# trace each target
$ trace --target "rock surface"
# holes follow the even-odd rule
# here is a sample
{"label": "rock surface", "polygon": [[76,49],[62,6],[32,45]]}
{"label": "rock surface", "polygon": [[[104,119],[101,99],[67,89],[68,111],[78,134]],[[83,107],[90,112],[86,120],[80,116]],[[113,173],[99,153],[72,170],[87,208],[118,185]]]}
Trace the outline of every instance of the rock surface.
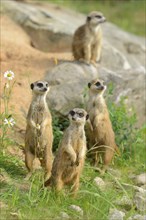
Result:
{"label": "rock surface", "polygon": [[98,177],[95,177],[93,181],[96,186],[101,190],[105,190],[106,185],[102,178]]}
{"label": "rock surface", "polygon": [[133,204],[132,205],[132,200],[126,196],[123,196],[123,197],[115,201],[114,203],[122,208],[127,211],[131,209]]}
{"label": "rock surface", "polygon": [[66,220],[70,219],[69,215],[65,212],[60,212],[59,216],[54,219],[57,220]]}
{"label": "rock surface", "polygon": [[134,203],[137,209],[137,210],[142,212],[146,211],[146,192],[137,192],[134,197]]}
{"label": "rock surface", "polygon": [[146,220],[146,215],[144,216],[143,216],[139,214],[132,216],[127,219],[128,220]]}
{"label": "rock surface", "polygon": [[146,173],[141,173],[143,174],[138,175],[135,177],[135,181],[138,186],[145,185],[146,183]]}
{"label": "rock surface", "polygon": [[83,211],[79,206],[75,205],[71,205],[69,208],[76,212],[81,216],[83,216]]}
{"label": "rock surface", "polygon": [[123,220],[123,219],[125,215],[125,213],[117,209],[113,209],[111,208],[109,212],[108,220]]}
{"label": "rock surface", "polygon": [[85,64],[80,64],[77,62],[65,62],[61,64],[60,64],[53,69],[53,70],[46,73],[46,74],[45,80],[47,80],[51,86],[51,87],[50,91],[48,95],[48,99],[49,107],[62,114],[65,115],[73,108],[81,106],[84,104],[84,99],[83,99],[85,88],[90,80],[97,77],[98,75],[96,68],[92,66],[89,66]]}
{"label": "rock surface", "polygon": [[[146,114],[145,104],[146,99],[145,94],[145,82],[146,78],[145,63],[145,53],[146,55],[145,39],[140,37],[135,36],[122,30],[109,22],[102,25],[103,29],[103,47],[101,64],[98,68],[99,76],[108,82],[111,81],[115,84],[115,88],[113,100],[118,103],[123,95],[128,98],[126,101],[130,110],[132,105],[135,108],[138,116],[138,125],[142,125]],[[2,7],[11,18],[21,25],[30,37],[32,46],[43,51],[71,51],[72,36],[76,28],[85,22],[85,16],[67,9],[62,9],[51,4],[37,3],[34,6],[33,3],[24,3],[7,0],[8,1],[2,1]],[[58,85],[52,86],[52,92],[51,90],[49,101],[54,109],[62,114],[66,115],[68,108],[66,108],[67,103],[71,108],[82,104],[82,94],[83,90],[86,85],[87,79],[83,78],[83,82],[80,84],[82,75],[76,79],[75,78],[80,75],[80,70],[75,68],[74,73],[71,73],[70,77],[66,79],[65,83],[58,83]],[[66,68],[64,64],[59,64],[63,67],[57,66],[53,71],[59,72],[60,67],[62,72],[66,78]],[[54,76],[51,80],[49,71],[47,78],[48,77],[50,81],[54,81]],[[70,62],[71,67],[68,66],[68,71],[75,64]],[[88,79],[91,80],[94,75],[90,74]],[[56,80],[60,81],[60,73]],[[75,85],[69,86],[68,84],[72,84],[73,81]],[[62,97],[65,93],[65,96],[61,102]],[[59,90],[55,92],[57,88]],[[79,93],[79,95],[75,94]]]}

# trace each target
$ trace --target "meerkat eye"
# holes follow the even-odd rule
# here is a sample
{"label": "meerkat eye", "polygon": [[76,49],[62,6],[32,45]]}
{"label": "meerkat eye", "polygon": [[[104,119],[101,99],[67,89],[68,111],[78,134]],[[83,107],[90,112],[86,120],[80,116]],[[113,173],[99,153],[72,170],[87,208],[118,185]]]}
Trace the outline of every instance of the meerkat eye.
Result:
{"label": "meerkat eye", "polygon": [[78,114],[80,118],[84,117],[84,114],[82,113],[80,113]]}
{"label": "meerkat eye", "polygon": [[94,85],[99,86],[101,85],[100,82],[98,82]]}
{"label": "meerkat eye", "polygon": [[46,87],[48,87],[48,83],[46,83]]}
{"label": "meerkat eye", "polygon": [[37,86],[40,88],[44,87],[43,86],[43,84],[41,83],[37,83]]}
{"label": "meerkat eye", "polygon": [[72,116],[74,116],[75,115],[75,111],[72,110],[68,113]]}
{"label": "meerkat eye", "polygon": [[103,16],[98,15],[94,16],[99,19]]}
{"label": "meerkat eye", "polygon": [[91,19],[90,15],[89,17],[88,15],[87,20],[90,21]]}

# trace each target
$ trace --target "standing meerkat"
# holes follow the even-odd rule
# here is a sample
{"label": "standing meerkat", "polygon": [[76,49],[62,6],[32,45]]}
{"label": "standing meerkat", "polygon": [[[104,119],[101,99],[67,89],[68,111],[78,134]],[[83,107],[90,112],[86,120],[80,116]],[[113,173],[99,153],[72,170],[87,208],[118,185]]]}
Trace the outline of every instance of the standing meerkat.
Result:
{"label": "standing meerkat", "polygon": [[95,65],[97,61],[98,62],[99,62],[101,57],[102,37],[102,31],[100,25],[102,23],[106,21],[106,20],[102,13],[101,12],[93,11],[87,16],[86,23],[78,28],[75,32],[73,39],[72,48],[73,55],[76,60],[79,60],[89,64],[91,63]]}
{"label": "standing meerkat", "polygon": [[45,182],[45,186],[50,186],[54,187],[57,191],[59,191],[65,186],[63,185],[72,184],[72,193],[75,195],[79,187],[79,181],[81,173],[83,168],[86,152],[86,140],[84,128],[85,123],[88,118],[88,114],[87,113],[84,109],[76,108],[70,111],[68,116],[70,121],[70,125],[69,126],[64,133],[63,137],[61,142],[56,156],[53,163],[52,174],[51,178],[47,181]]}
{"label": "standing meerkat", "polygon": [[27,176],[27,178],[29,178],[36,167],[35,160],[37,158],[40,160],[41,166],[45,168],[45,179],[49,178],[51,174],[52,162],[52,144],[53,140],[52,125],[52,118],[46,102],[46,96],[49,90],[48,82],[44,81],[37,81],[33,83],[30,86],[32,90],[33,94],[31,105],[30,105],[27,117],[27,124],[25,138],[25,163],[27,168],[29,172]]}
{"label": "standing meerkat", "polygon": [[119,152],[118,148],[115,142],[115,137],[114,133],[110,119],[109,114],[105,100],[103,96],[104,92],[105,92],[106,88],[103,81],[98,79],[88,83],[89,91],[89,99],[87,105],[87,110],[89,114],[89,118],[92,126],[92,131],[89,126],[89,128],[87,128],[87,136],[89,143],[89,149],[90,153],[93,153],[93,158],[94,166],[98,166],[99,158],[99,154],[101,154],[103,158],[103,168],[101,171],[98,167],[97,169],[102,173],[100,174],[104,174],[108,167],[114,155],[115,151]]}

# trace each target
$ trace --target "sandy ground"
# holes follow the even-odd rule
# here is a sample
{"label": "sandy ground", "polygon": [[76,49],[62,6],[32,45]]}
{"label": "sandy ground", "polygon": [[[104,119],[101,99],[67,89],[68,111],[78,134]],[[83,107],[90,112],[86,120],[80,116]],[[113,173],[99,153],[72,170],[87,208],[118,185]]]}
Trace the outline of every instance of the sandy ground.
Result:
{"label": "sandy ground", "polygon": [[6,83],[6,79],[4,79],[3,75],[5,71],[10,70],[15,73],[15,84],[11,94],[10,105],[11,112],[13,116],[16,120],[16,125],[15,127],[16,135],[21,132],[23,138],[26,124],[26,116],[31,100],[31,96],[30,83],[43,78],[44,74],[47,70],[51,70],[56,64],[56,60],[71,60],[71,54],[67,53],[45,53],[35,49],[31,45],[31,41],[29,37],[20,26],[19,26],[11,20],[5,15],[1,15],[1,28],[0,26],[1,34],[0,60],[1,86],[0,94],[1,98],[1,113],[4,109],[2,96],[4,84]]}

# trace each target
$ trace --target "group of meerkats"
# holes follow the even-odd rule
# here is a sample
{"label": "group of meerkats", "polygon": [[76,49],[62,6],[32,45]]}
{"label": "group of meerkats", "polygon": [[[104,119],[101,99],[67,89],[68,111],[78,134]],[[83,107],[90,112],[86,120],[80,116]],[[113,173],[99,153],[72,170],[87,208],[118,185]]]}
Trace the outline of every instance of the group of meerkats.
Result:
{"label": "group of meerkats", "polygon": [[[52,187],[59,191],[66,185],[71,184],[71,192],[75,195],[79,187],[80,176],[84,165],[87,148],[92,154],[91,161],[93,166],[103,174],[105,173],[116,151],[119,152],[115,142],[115,138],[106,103],[103,96],[106,87],[102,80],[97,79],[88,83],[89,91],[89,99],[86,106],[86,111],[81,108],[74,108],[69,112],[68,116],[70,123],[68,127],[65,131],[62,139],[60,142],[54,161],[53,162],[52,146],[53,140],[52,123],[52,119],[46,100],[46,96],[49,90],[48,82],[44,81],[36,81],[30,85],[33,93],[32,101],[27,116],[27,123],[25,139],[25,163],[29,172],[26,178],[29,178],[36,167],[35,160],[38,158],[42,167],[45,169],[45,179],[44,186]],[[73,54],[75,59],[85,63],[95,65],[100,60],[101,52],[101,47],[102,33],[100,24],[106,20],[102,13],[94,11],[87,16],[86,23],[77,29],[74,35],[72,48]],[[98,166],[98,163],[101,155],[103,160],[103,166],[101,170]],[[87,145],[86,142],[86,136],[87,138]],[[86,129],[84,129],[86,123]]]}

